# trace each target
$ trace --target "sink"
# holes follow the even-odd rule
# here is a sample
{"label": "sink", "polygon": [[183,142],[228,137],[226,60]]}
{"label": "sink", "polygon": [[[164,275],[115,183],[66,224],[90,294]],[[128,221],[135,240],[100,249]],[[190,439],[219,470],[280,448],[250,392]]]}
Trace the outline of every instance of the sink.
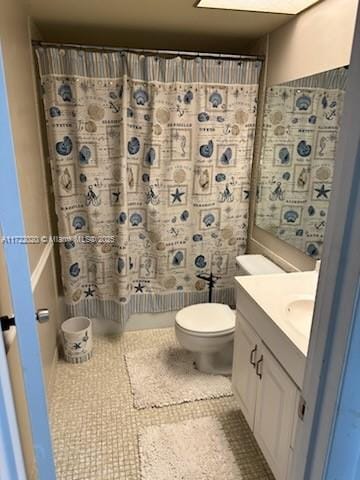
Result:
{"label": "sink", "polygon": [[312,296],[308,295],[293,299],[286,305],[286,319],[290,326],[296,330],[300,334],[307,338],[310,336],[315,300]]}
{"label": "sink", "polygon": [[256,332],[281,364],[286,366],[286,371],[301,389],[303,380],[311,330],[318,276],[318,272],[314,271],[308,272],[280,273],[263,275],[243,276],[236,277],[237,286],[236,293],[237,312],[244,317],[253,327]]}

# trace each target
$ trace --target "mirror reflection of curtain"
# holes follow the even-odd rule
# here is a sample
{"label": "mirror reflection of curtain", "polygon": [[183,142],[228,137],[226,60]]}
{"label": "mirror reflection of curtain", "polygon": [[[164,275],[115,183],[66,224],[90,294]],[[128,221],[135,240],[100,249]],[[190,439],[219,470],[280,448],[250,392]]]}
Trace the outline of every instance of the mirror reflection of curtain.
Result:
{"label": "mirror reflection of curtain", "polygon": [[[39,47],[37,53],[41,77],[59,229],[59,234],[70,238],[61,247],[62,275],[69,314],[105,317],[124,323],[132,312],[153,312],[179,309],[187,304],[208,301],[207,284],[196,275],[211,272],[220,277],[214,293],[215,301],[233,303],[233,277],[235,273],[235,256],[245,252],[247,238],[249,179],[253,148],[260,63],[255,61],[234,61],[198,58],[163,58],[126,52],[107,52]],[[78,235],[114,236],[114,242],[91,245],[78,243]]]}
{"label": "mirror reflection of curtain", "polygon": [[335,152],[340,130],[340,122],[346,83],[347,70],[343,68],[281,85],[268,88],[264,116],[263,139],[256,216],[256,224],[316,259],[320,257],[322,248],[329,204],[331,197]]}

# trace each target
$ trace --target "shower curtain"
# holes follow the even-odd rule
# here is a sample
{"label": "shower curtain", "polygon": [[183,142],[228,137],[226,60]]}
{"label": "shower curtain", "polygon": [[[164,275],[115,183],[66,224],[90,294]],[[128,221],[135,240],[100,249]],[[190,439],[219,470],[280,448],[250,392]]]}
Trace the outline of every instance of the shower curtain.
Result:
{"label": "shower curtain", "polygon": [[259,74],[261,63],[257,61],[174,57],[168,58],[120,51],[112,52],[40,47],[36,50],[40,72],[61,250],[62,277],[69,314],[111,319],[124,324],[131,313],[170,311],[194,303],[208,301],[207,282],[199,277],[212,273],[218,277],[213,297],[218,302],[234,304],[233,279],[235,272],[235,257],[245,252],[247,236],[250,169],[253,151]]}

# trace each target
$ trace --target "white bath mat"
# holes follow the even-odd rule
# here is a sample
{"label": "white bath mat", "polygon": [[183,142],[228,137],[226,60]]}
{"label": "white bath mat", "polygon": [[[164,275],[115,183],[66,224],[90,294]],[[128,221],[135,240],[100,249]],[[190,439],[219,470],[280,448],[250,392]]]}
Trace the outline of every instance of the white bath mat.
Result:
{"label": "white bath mat", "polygon": [[193,366],[193,357],[191,353],[180,348],[175,347],[160,347],[143,350],[138,350],[126,354],[125,359],[130,379],[131,388],[134,399],[135,408],[159,407],[206,399],[218,398],[232,395],[230,379],[224,376],[201,373]]}
{"label": "white bath mat", "polygon": [[198,418],[179,423],[146,427],[139,435],[139,444],[141,475],[141,480],[241,480],[242,477],[224,432],[219,421],[211,417]]}

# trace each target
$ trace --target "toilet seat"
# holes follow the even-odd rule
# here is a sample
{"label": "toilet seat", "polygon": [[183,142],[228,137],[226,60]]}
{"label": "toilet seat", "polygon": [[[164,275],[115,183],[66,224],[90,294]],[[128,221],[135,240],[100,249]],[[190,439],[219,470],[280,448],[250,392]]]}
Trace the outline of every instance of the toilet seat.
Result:
{"label": "toilet seat", "polygon": [[235,330],[235,314],[228,305],[216,303],[206,303],[202,304],[198,304],[185,307],[176,314],[176,320],[177,327],[187,333],[197,336],[220,336],[229,334]]}

